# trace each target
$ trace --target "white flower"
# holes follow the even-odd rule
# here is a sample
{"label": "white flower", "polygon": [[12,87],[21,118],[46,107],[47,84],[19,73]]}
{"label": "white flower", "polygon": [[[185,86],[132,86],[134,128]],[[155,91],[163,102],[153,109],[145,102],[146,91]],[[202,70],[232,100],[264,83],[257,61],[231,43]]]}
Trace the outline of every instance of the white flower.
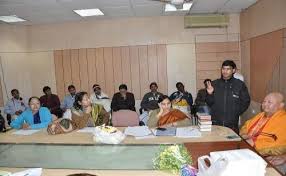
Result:
{"label": "white flower", "polygon": [[167,148],[167,150],[168,152],[172,152],[170,153],[177,159],[183,163],[187,162],[186,161],[182,156],[180,152],[179,146],[178,145],[174,145]]}

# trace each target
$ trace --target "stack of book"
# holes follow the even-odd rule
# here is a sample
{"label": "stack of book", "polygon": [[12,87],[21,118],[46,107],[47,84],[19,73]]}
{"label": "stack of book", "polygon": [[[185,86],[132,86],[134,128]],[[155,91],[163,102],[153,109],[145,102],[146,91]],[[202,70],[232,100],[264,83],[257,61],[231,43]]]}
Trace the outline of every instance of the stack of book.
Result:
{"label": "stack of book", "polygon": [[212,126],[211,115],[204,113],[197,113],[198,119],[198,124],[200,131],[211,131]]}

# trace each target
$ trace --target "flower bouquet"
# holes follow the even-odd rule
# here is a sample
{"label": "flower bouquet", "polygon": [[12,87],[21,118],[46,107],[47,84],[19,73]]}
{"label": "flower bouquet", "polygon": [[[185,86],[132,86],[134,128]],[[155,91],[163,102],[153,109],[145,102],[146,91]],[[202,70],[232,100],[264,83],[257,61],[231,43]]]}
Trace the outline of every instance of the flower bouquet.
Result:
{"label": "flower bouquet", "polygon": [[168,171],[172,173],[177,175],[181,172],[183,171],[183,167],[184,167],[187,165],[191,165],[192,163],[192,159],[186,148],[182,145],[162,145],[161,147],[160,145],[160,150],[159,152],[153,160],[154,168],[159,170]]}

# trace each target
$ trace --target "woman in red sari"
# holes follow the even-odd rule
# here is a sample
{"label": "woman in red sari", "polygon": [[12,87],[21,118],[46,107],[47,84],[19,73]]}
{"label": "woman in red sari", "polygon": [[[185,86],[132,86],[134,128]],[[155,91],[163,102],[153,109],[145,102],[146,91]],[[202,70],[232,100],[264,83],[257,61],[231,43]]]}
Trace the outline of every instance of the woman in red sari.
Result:
{"label": "woman in red sari", "polygon": [[160,97],[158,101],[159,105],[160,108],[151,112],[149,116],[150,116],[147,125],[152,128],[153,127],[161,127],[180,126],[187,126],[191,125],[191,121],[188,116],[184,113],[177,109],[172,109],[172,105],[170,100],[168,96],[164,95],[161,97]]}

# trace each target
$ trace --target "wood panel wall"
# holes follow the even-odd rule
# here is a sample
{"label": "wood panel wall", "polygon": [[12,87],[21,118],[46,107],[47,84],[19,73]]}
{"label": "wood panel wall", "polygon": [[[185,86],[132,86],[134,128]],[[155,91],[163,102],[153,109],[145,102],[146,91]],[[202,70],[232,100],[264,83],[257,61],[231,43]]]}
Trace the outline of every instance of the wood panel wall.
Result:
{"label": "wood panel wall", "polygon": [[241,66],[239,43],[240,42],[206,42],[202,43],[196,43],[196,58],[197,80],[197,89],[200,89],[204,87],[203,82],[205,79],[210,78],[208,79],[214,80],[220,78],[221,74],[221,65],[224,60],[229,59],[234,60],[237,66],[238,70],[240,70]]}
{"label": "wood panel wall", "polygon": [[[279,62],[282,53],[283,43],[283,30],[279,30],[273,32],[256,37],[250,39],[250,83],[251,87],[250,92],[253,100],[257,102],[261,102],[267,93],[272,90],[277,90],[274,85],[277,80],[279,83],[279,79],[277,76],[275,71],[278,71],[274,68],[280,68],[276,67]],[[267,87],[270,87],[273,86],[271,90],[267,90]]]}
{"label": "wood panel wall", "polygon": [[[272,66],[272,71],[269,80],[266,80],[266,90],[264,95],[260,97],[262,98],[267,94],[271,92],[281,92],[285,97],[286,95],[286,52],[286,29],[284,29],[284,31],[282,34],[282,48],[278,48],[279,49],[278,52],[280,52],[279,50],[281,49],[281,54],[277,53],[273,53],[279,55],[275,60],[273,65]],[[276,44],[281,44],[281,39],[280,41],[278,37],[276,40],[278,39],[278,43],[277,41]],[[276,33],[278,34],[279,32],[277,31]]]}
{"label": "wood panel wall", "polygon": [[140,46],[108,47],[102,48],[74,49],[58,50],[54,51],[55,69],[57,93],[61,99],[68,93],[67,87],[71,84],[75,85],[78,90],[90,92],[92,89],[92,85],[97,83],[101,86],[103,91],[107,93],[111,97],[118,89],[119,85],[123,83],[128,86],[128,90],[134,93],[136,99],[142,99],[145,93],[149,91],[149,84],[154,81],[158,83],[159,91],[166,94],[167,92],[167,56],[166,45],[144,45]]}
{"label": "wood panel wall", "polygon": [[[4,102],[2,88],[2,83],[1,82],[3,81],[0,80],[0,106],[3,107],[4,106]],[[0,78],[1,80],[2,78],[1,76],[2,76],[4,75],[1,75]]]}

